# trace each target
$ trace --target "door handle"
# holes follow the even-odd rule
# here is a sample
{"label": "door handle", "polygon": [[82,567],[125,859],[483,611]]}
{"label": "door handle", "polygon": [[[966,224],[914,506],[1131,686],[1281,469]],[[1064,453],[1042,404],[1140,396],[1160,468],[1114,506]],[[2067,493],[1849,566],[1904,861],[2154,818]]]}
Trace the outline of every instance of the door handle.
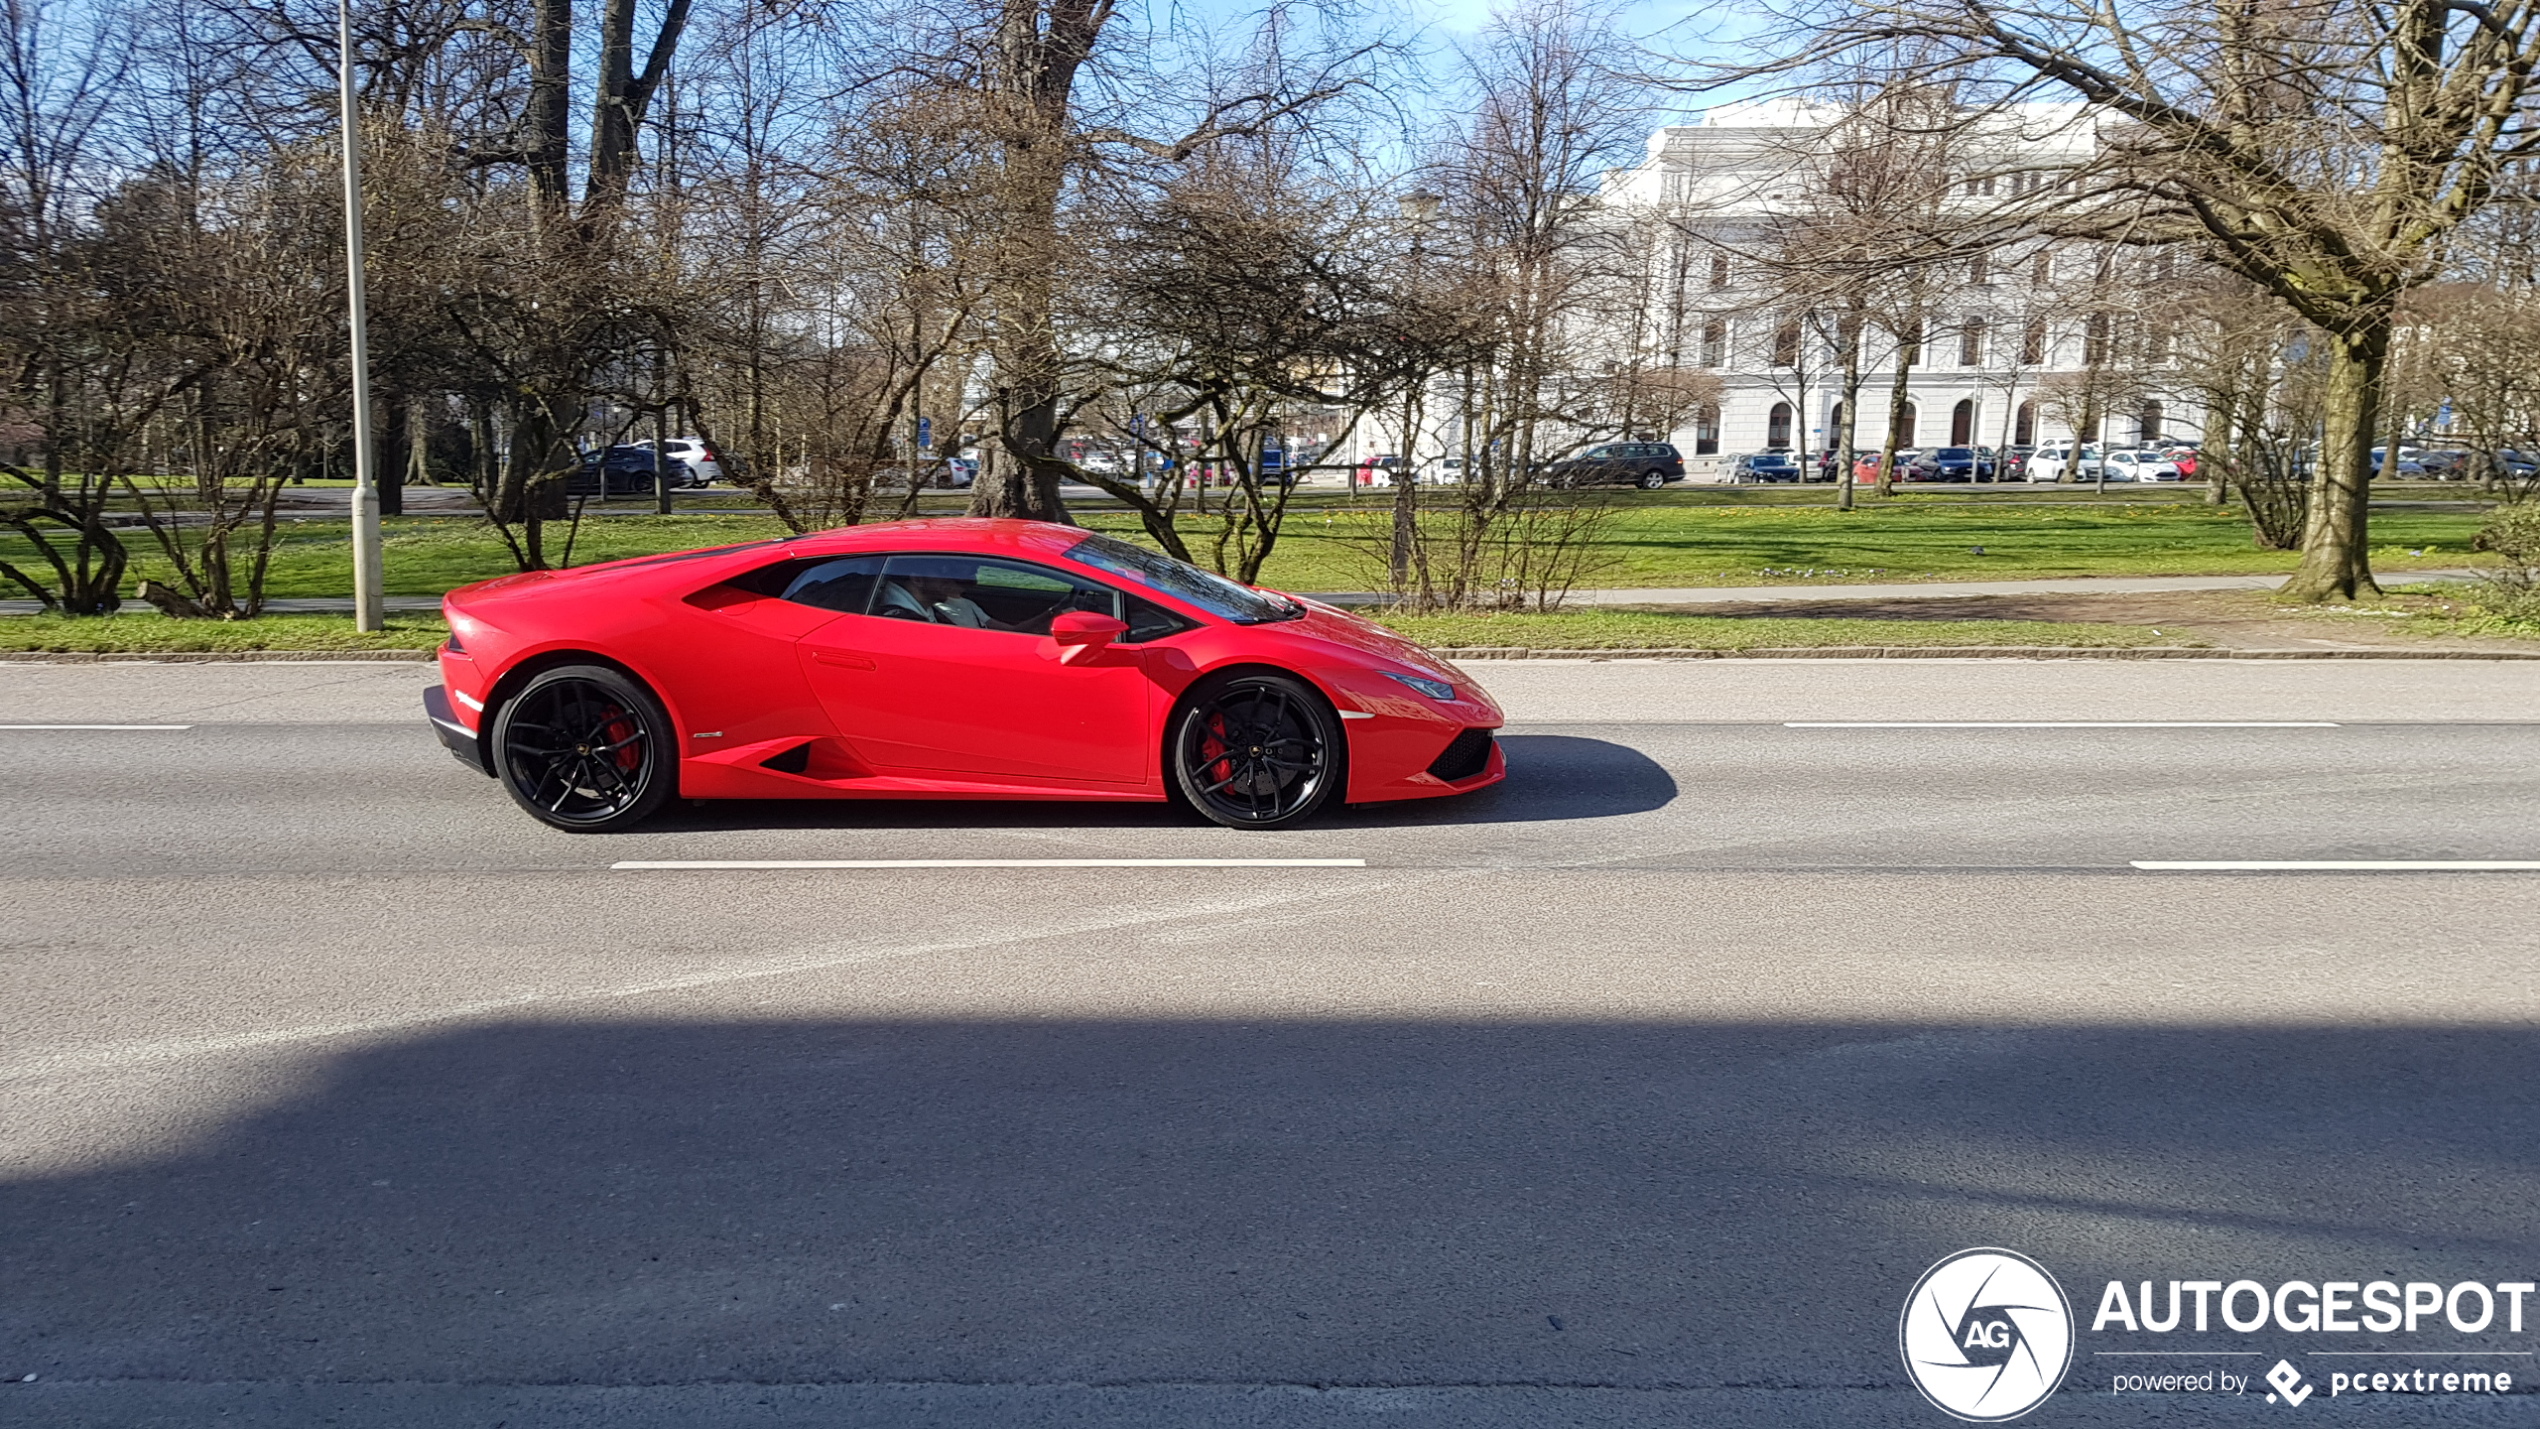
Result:
{"label": "door handle", "polygon": [[846,652],[821,650],[815,652],[813,657],[818,663],[848,669],[872,670],[876,668],[873,660],[867,656]]}

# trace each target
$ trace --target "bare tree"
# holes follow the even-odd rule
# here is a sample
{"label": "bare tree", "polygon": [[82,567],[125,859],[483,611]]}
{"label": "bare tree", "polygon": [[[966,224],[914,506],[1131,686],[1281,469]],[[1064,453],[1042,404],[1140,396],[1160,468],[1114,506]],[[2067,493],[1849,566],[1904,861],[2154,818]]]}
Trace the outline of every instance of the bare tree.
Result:
{"label": "bare tree", "polygon": [[1835,60],[1955,85],[1962,104],[1979,105],[2043,90],[2077,96],[2103,116],[2103,160],[2061,205],[2070,225],[2136,241],[2192,241],[2214,262],[2268,292],[2318,330],[2327,346],[2322,441],[2300,565],[2285,592],[2313,600],[2369,592],[2367,463],[2400,295],[2437,277],[2448,238],[2496,196],[2500,176],[2532,155],[2540,135],[2528,122],[2540,44],[2533,0],[2463,8],[2452,0],[2332,1],[2295,9],[2237,0],[2211,6],[2166,0],[2111,6],[2088,0],[2049,0],[2009,11],[1978,0],[1809,0],[1785,12],[1802,51],[1760,71],[1791,74]]}

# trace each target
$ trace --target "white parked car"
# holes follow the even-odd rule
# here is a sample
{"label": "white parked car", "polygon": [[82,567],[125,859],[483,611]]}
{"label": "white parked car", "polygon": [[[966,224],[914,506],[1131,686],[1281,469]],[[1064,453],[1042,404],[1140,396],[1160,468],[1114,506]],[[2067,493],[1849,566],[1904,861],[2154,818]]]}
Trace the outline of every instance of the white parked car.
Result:
{"label": "white parked car", "polygon": [[1459,456],[1443,456],[1426,459],[1419,467],[1419,479],[1422,484],[1435,485],[1459,485],[1466,479],[1466,460]]}
{"label": "white parked car", "polygon": [[2102,452],[2096,445],[2082,445],[2076,462],[2073,445],[2068,442],[2041,446],[2030,458],[2024,473],[2029,482],[2093,481],[2097,479],[2102,465]]}
{"label": "white parked car", "polygon": [[2177,463],[2166,459],[2156,452],[2127,450],[2108,453],[2105,459],[2108,480],[2114,482],[2175,482],[2182,479]]}
{"label": "white parked car", "polygon": [[[725,474],[719,455],[703,440],[695,438],[672,438],[666,444],[665,449],[671,460],[684,470],[686,478],[682,484],[692,487],[708,486],[724,480]],[[650,453],[653,444],[648,440],[630,444]]]}

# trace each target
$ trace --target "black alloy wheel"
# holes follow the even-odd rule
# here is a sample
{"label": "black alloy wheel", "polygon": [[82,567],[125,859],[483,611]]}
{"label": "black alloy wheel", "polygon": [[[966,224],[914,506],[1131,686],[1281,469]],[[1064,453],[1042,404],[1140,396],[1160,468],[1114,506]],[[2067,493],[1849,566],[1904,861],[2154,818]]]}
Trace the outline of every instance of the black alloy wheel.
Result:
{"label": "black alloy wheel", "polygon": [[599,666],[565,666],[543,672],[500,708],[493,730],[492,752],[500,780],[515,802],[542,822],[574,833],[625,829],[650,815],[668,798],[676,779],[670,720],[649,692],[617,670]]}
{"label": "black alloy wheel", "polygon": [[1205,684],[1187,698],[1175,722],[1169,746],[1170,773],[1181,795],[1206,818],[1233,829],[1268,829],[1290,826],[1313,815],[1341,785],[1345,761],[1339,723],[1322,697],[1296,679],[1260,673]]}
{"label": "black alloy wheel", "polygon": [[1643,474],[1638,483],[1644,490],[1654,490],[1661,489],[1666,483],[1666,476],[1662,471],[1652,470]]}

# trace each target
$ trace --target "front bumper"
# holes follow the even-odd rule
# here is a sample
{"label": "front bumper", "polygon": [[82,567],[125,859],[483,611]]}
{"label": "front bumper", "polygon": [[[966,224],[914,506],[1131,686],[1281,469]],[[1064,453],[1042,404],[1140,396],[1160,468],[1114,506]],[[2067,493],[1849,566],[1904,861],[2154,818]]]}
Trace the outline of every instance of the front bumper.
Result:
{"label": "front bumper", "polygon": [[439,741],[461,762],[491,778],[493,771],[485,754],[480,736],[458,721],[445,687],[435,684],[427,688],[423,696],[425,713]]}

